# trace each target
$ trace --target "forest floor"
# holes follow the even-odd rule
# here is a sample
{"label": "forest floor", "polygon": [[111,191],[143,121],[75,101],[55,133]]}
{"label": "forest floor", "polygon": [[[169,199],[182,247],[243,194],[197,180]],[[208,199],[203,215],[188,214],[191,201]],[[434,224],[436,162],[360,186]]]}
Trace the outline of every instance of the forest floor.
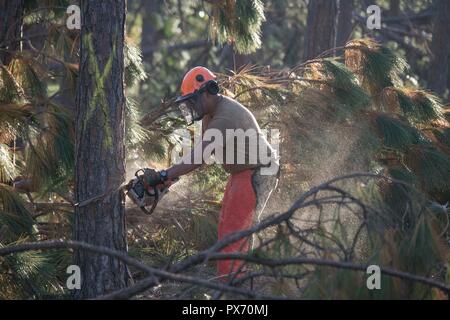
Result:
{"label": "forest floor", "polygon": [[[169,263],[174,263],[207,248],[216,242],[217,238],[216,234],[218,217],[220,210],[220,204],[198,199],[183,199],[182,196],[170,193],[161,201],[154,213],[150,216],[146,215],[139,209],[132,204],[127,202],[127,234],[130,254],[150,266],[164,269]],[[208,290],[194,287],[188,284],[181,284],[168,281],[134,298],[141,299],[209,299]],[[215,263],[211,262],[199,265],[190,269],[186,274],[204,279],[214,279],[216,275],[216,267]],[[134,282],[142,279],[145,275],[140,271],[131,269]]]}

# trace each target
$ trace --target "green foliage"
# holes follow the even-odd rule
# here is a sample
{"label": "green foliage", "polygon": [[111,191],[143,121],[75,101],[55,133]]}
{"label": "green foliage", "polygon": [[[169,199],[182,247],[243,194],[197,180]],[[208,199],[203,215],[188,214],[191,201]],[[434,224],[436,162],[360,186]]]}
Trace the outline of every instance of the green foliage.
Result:
{"label": "green foliage", "polygon": [[191,222],[189,228],[189,234],[191,235],[193,244],[196,250],[205,250],[215,244],[217,240],[217,218],[210,212],[206,212],[206,214],[202,213],[193,213],[191,217]]}
{"label": "green foliage", "polygon": [[199,191],[204,190],[208,190],[210,195],[214,198],[218,200],[222,199],[223,191],[225,188],[227,182],[228,176],[227,174],[221,166],[207,166],[203,170],[196,172],[194,182],[194,190]]}
{"label": "green foliage", "polygon": [[400,84],[400,74],[404,71],[407,66],[406,61],[396,54],[390,49],[377,43],[370,39],[362,39],[360,40],[354,40],[347,43],[345,52],[346,64],[348,66],[357,73],[360,79],[362,86],[374,96],[380,93],[382,89]]}
{"label": "green foliage", "polygon": [[22,101],[24,93],[23,90],[13,76],[6,66],[0,64],[0,104],[18,103]]}
{"label": "green foliage", "polygon": [[47,90],[45,81],[48,74],[44,68],[37,60],[30,56],[26,57],[24,54],[24,56],[20,56],[12,61],[10,65],[11,74],[13,75],[18,84],[24,92],[28,101],[30,101],[37,98],[41,98],[47,96]]}
{"label": "green foliage", "polygon": [[17,172],[15,164],[12,157],[9,151],[9,147],[7,145],[1,144],[0,145],[0,183],[5,182],[6,182],[15,178]]}
{"label": "green foliage", "polygon": [[47,112],[41,116],[38,127],[31,131],[29,135],[29,146],[25,160],[27,173],[32,177],[33,182],[36,187],[46,188],[49,185],[59,182],[63,176],[66,181],[71,180],[74,166],[74,124],[72,118],[66,109],[55,104],[49,104],[47,107]]}
{"label": "green foliage", "polygon": [[125,82],[127,86],[131,86],[135,84],[135,83],[139,81],[143,81],[147,79],[147,75],[143,67],[142,56],[141,52],[138,47],[130,43],[126,42],[124,47],[125,67]]}
{"label": "green foliage", "polygon": [[125,110],[126,144],[127,148],[135,148],[137,144],[144,141],[149,138],[149,132],[141,126],[140,126],[139,122],[141,117],[140,116],[139,107],[137,103],[134,99],[130,97],[126,97]]}
{"label": "green foliage", "polygon": [[441,152],[432,146],[418,146],[412,149],[408,155],[408,160],[413,170],[420,179],[422,185],[425,190],[436,196],[444,194],[448,196],[450,193],[450,174],[450,156]]}
{"label": "green foliage", "polygon": [[2,270],[2,274],[0,277],[0,282],[3,283],[2,291],[0,291],[0,298],[5,299],[23,299],[28,298],[39,299],[50,296],[56,293],[61,294],[63,291],[57,280],[57,276],[55,262],[45,254],[38,252],[34,252],[30,251],[16,254],[12,254],[4,258],[3,264],[0,262],[0,270]]}
{"label": "green foliage", "polygon": [[2,184],[0,184],[0,225],[2,228],[2,234],[0,240],[9,242],[20,237],[23,237],[34,233],[34,221],[31,214],[25,205],[24,201],[21,197],[12,187]]}
{"label": "green foliage", "polygon": [[[345,67],[331,59],[313,61],[296,69],[301,76],[301,67],[305,70],[298,86],[293,86],[292,95],[286,101],[280,114],[289,148],[287,165],[294,161],[300,162],[298,172],[285,177],[290,183],[285,181],[282,190],[289,190],[288,186],[297,191],[316,184],[334,176],[356,171],[369,171],[388,175],[407,184],[403,185],[390,182],[349,186],[366,205],[377,209],[377,213],[357,218],[366,223],[356,244],[356,253],[352,261],[356,263],[381,265],[429,277],[440,272],[440,265],[448,263],[448,247],[442,233],[448,220],[437,221],[436,216],[425,206],[432,200],[444,204],[449,198],[450,164],[445,146],[447,122],[442,118],[442,106],[436,97],[421,90],[398,87],[405,62],[395,57],[393,52],[367,39],[349,42],[345,50]],[[351,299],[434,298],[436,292],[428,287],[382,275],[382,290],[366,290],[366,275],[352,271],[321,267],[314,267],[308,283],[300,286],[304,291],[302,298]],[[351,205],[337,215],[332,207],[318,206],[317,210],[324,213],[320,216],[313,210],[304,212],[299,219],[300,231],[307,230],[312,233],[307,239],[325,249],[312,250],[312,257],[346,261],[345,254],[337,255],[351,244],[350,238],[358,229],[354,219],[349,218],[356,210]],[[424,130],[425,125],[434,132],[436,140]],[[293,252],[308,252],[309,247],[303,251],[301,245]],[[316,222],[324,225],[316,228],[308,227]],[[355,104],[362,101],[358,108],[351,109]],[[343,88],[342,94],[333,88]],[[348,160],[343,166],[342,158]],[[359,96],[362,89],[367,92]],[[301,217],[306,220],[303,226]],[[292,280],[291,287],[296,287]]]}
{"label": "green foliage", "polygon": [[[364,203],[372,208],[376,208],[382,216],[373,215],[359,216],[358,220],[365,219],[365,227],[358,243],[358,257],[353,261],[358,264],[375,265],[400,270],[429,277],[439,272],[441,264],[446,262],[449,254],[449,248],[438,234],[445,223],[438,222],[434,213],[426,208],[423,203],[413,209],[407,208],[400,214],[393,214],[384,207],[384,201],[379,202],[376,198],[382,195],[383,189],[379,189],[375,198],[368,197]],[[309,277],[303,297],[308,298],[323,299],[430,299],[434,297],[435,291],[429,287],[415,282],[406,281],[382,274],[381,279],[381,290],[368,290],[366,284],[368,275],[363,271],[358,272],[327,267],[317,266]],[[332,239],[338,239],[345,238],[349,232],[355,235],[350,224],[342,224],[342,228],[327,228],[327,238]],[[326,250],[319,256],[324,259],[330,259],[333,246],[323,245]],[[414,197],[422,197],[417,192],[410,189],[408,195]],[[343,211],[340,216],[348,216],[354,213]],[[342,249],[349,245],[341,240]],[[416,219],[407,219],[412,215]]]}
{"label": "green foliage", "polygon": [[7,130],[8,127],[17,127],[21,124],[26,124],[28,119],[31,118],[32,114],[31,105],[27,105],[17,104],[9,103],[11,104],[6,104],[0,105],[0,128],[2,132]]}
{"label": "green foliage", "polygon": [[385,114],[380,114],[376,116],[375,121],[379,132],[382,138],[385,147],[401,151],[405,151],[412,145],[416,144],[425,143],[426,141],[419,131],[413,127],[404,122],[389,115]]}
{"label": "green foliage", "polygon": [[[443,116],[441,103],[437,97],[425,91],[405,88],[388,88],[384,91],[389,91],[393,90],[397,95],[398,102],[398,106],[402,113],[410,120],[417,123],[429,123],[430,121],[442,119]],[[387,100],[386,103],[390,103]]]}
{"label": "green foliage", "polygon": [[333,92],[340,103],[348,107],[349,111],[354,112],[367,107],[370,101],[370,98],[358,84],[355,74],[343,64],[330,59],[325,59],[323,63],[326,75],[332,78],[331,84],[335,92]]}
{"label": "green foliage", "polygon": [[[21,299],[31,297],[38,298],[56,291],[61,293],[61,289],[57,283],[56,274],[56,264],[46,254],[31,251],[18,254],[12,254],[0,259],[0,282],[2,286],[0,293],[0,298],[5,299]],[[37,230],[35,222],[23,199],[14,189],[6,185],[0,184],[0,227],[2,231],[0,238],[0,248],[6,244],[11,245],[27,240],[31,241],[35,239]]]}
{"label": "green foliage", "polygon": [[431,130],[438,141],[448,147],[450,147],[450,128],[445,128],[440,130],[435,128],[434,128]]}
{"label": "green foliage", "polygon": [[237,51],[244,54],[252,53],[257,49],[261,47],[261,24],[265,19],[263,2],[259,0],[228,0],[215,5],[213,16],[211,20],[210,33],[213,39],[217,38],[220,43],[230,42],[234,44]]}

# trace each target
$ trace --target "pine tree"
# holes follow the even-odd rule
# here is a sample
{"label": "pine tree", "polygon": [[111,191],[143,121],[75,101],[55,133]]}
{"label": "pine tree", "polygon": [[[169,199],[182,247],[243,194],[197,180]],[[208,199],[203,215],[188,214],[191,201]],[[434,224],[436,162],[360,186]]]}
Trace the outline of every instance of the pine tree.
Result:
{"label": "pine tree", "polygon": [[450,21],[450,3],[447,1],[441,0],[437,0],[433,2],[436,13],[436,17],[433,28],[433,38],[431,44],[431,64],[428,76],[429,88],[438,94],[443,96],[448,88],[448,62],[450,58],[450,46],[449,42],[450,26],[449,19]]}
{"label": "pine tree", "polygon": [[321,53],[336,46],[336,36],[337,32],[336,17],[338,13],[337,1],[317,0],[308,2],[308,10],[307,29],[305,39],[305,53],[304,57],[306,61],[317,56]]}
{"label": "pine tree", "polygon": [[[30,59],[30,52],[21,49],[20,42],[24,9],[23,1],[1,1],[2,24],[0,34],[2,41],[0,48],[0,216],[0,247],[26,241],[32,241],[41,239],[40,225],[36,219],[42,207],[40,203],[34,201],[31,192],[36,191],[37,181],[49,181],[63,173],[73,158],[70,141],[66,141],[72,127],[65,112],[47,100],[46,88],[42,79],[47,74],[45,68],[39,61]],[[10,255],[0,261],[0,297],[4,299],[25,298],[31,297],[40,298],[56,293],[61,295],[62,289],[57,280],[60,263],[64,263],[66,256],[36,252]],[[53,166],[53,171],[49,173],[49,166]],[[69,152],[66,154],[60,154],[61,150]],[[47,186],[43,183],[41,191]],[[36,140],[41,143],[36,147]],[[26,192],[27,198],[23,197]]]}
{"label": "pine tree", "polygon": [[[81,1],[82,19],[80,58],[80,74],[78,79],[76,140],[75,197],[82,204],[75,209],[74,239],[123,251],[127,250],[124,200],[123,194],[119,188],[125,179],[125,108],[124,85],[124,33],[126,10],[125,1],[105,1],[99,2]],[[84,251],[78,251],[75,256],[75,262],[81,269],[83,282],[82,287],[75,295],[79,298],[92,298],[125,287],[129,282],[127,268],[124,263],[110,257],[103,257]],[[104,194],[101,200],[83,204],[86,199]]]}
{"label": "pine tree", "polygon": [[[24,9],[24,16],[34,11],[34,19],[27,23],[41,25],[49,34],[35,43],[32,37],[30,45],[8,47],[9,64],[0,63],[0,234],[0,245],[5,246],[19,242],[71,237],[74,196],[75,146],[75,106],[70,103],[75,100],[76,83],[78,75],[78,58],[79,38],[76,31],[68,30],[65,26],[65,10],[58,9],[58,2],[53,9],[42,9],[37,2],[28,1]],[[68,251],[59,251],[50,253],[34,252],[15,255],[0,261],[2,298],[30,298],[57,297],[68,293],[60,280],[65,279],[67,265],[74,264]],[[125,106],[126,136],[127,148],[135,147],[143,141],[147,141],[147,132],[139,124],[139,112],[132,100],[128,99]],[[134,82],[145,78],[139,49],[127,43],[123,49],[126,85],[131,86]],[[54,93],[50,91],[47,83],[56,84],[49,80],[56,72],[62,80]],[[20,34],[10,38],[11,43],[20,44]],[[35,51],[36,46],[42,47],[42,51]],[[7,21],[19,21],[11,18]]]}

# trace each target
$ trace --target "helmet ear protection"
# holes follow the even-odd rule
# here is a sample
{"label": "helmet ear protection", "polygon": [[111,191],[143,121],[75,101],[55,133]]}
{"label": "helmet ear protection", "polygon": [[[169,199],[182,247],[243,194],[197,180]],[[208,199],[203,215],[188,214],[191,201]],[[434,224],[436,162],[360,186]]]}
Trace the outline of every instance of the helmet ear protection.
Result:
{"label": "helmet ear protection", "polygon": [[209,80],[205,85],[205,87],[208,93],[210,93],[212,95],[217,95],[219,93],[220,89],[220,88],[217,81],[213,80]]}
{"label": "helmet ear protection", "polygon": [[[217,81],[213,80],[209,80],[196,92],[201,93],[206,91],[212,95],[216,95],[219,93],[220,89],[220,88]],[[203,75],[199,74],[196,76],[196,80],[203,83],[204,79]]]}

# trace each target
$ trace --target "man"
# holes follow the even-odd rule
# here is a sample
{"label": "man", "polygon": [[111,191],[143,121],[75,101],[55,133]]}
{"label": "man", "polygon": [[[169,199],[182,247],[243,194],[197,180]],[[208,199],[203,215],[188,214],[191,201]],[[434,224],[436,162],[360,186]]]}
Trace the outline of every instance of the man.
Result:
{"label": "man", "polygon": [[[209,70],[203,67],[195,67],[186,74],[182,82],[181,89],[182,95],[176,100],[189,125],[194,121],[202,120],[202,141],[196,145],[190,154],[182,159],[181,163],[175,165],[168,169],[153,173],[151,179],[163,182],[182,176],[202,166],[207,159],[203,158],[199,161],[195,161],[195,155],[204,155],[204,151],[214,143],[214,156],[222,154],[221,162],[226,172],[230,174],[225,191],[220,214],[218,229],[218,240],[229,234],[250,228],[254,222],[259,221],[262,212],[272,192],[277,187],[279,172],[279,162],[274,150],[262,134],[259,126],[252,113],[238,102],[229,97],[219,94],[219,87],[216,81],[216,76]],[[223,277],[240,269],[243,261],[235,261],[225,260],[218,262],[218,274]],[[248,239],[242,239],[225,248],[221,252],[246,252],[249,247]],[[261,151],[268,150],[267,158]]]}

